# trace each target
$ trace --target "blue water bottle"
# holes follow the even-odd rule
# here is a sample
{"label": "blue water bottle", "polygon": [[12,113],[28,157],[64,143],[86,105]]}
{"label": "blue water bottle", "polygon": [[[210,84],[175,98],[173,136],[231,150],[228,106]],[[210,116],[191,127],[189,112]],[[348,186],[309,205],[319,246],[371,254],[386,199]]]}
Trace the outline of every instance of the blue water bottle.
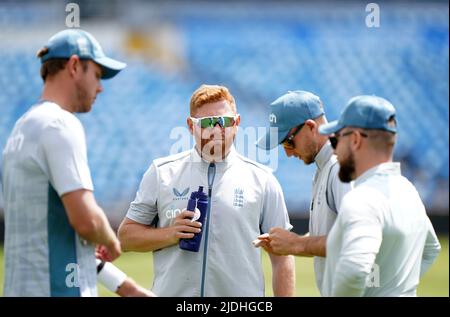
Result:
{"label": "blue water bottle", "polygon": [[[193,221],[197,221],[202,223],[203,226],[207,211],[208,203],[208,198],[205,192],[203,192],[203,186],[199,186],[198,192],[192,192],[187,206],[187,211],[194,211],[196,214],[193,219]],[[180,239],[179,245],[181,249],[194,252],[199,252],[202,236],[202,231],[198,233],[195,233],[193,238],[189,239]]]}

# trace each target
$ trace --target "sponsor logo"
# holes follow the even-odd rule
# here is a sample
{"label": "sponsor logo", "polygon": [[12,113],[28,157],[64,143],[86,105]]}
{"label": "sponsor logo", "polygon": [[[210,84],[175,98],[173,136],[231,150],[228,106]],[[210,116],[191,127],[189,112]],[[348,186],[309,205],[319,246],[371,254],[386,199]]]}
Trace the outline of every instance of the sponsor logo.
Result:
{"label": "sponsor logo", "polygon": [[174,206],[172,208],[165,211],[165,215],[168,219],[172,219],[176,218],[176,216],[182,212],[182,211],[184,211],[179,208],[173,208]]}
{"label": "sponsor logo", "polygon": [[181,192],[174,187],[173,190],[174,197],[173,200],[187,200],[188,198],[187,194],[189,193],[189,187],[186,188]]}

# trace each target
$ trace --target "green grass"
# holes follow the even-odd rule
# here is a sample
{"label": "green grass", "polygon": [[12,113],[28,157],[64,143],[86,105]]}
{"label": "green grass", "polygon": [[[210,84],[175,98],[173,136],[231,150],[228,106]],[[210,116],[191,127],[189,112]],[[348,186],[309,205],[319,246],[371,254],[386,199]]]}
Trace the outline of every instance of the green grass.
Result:
{"label": "green grass", "polygon": [[[419,296],[449,296],[449,261],[448,236],[441,236],[440,241],[442,245],[442,250],[437,260],[423,278],[419,286],[418,293]],[[125,253],[118,259],[114,263],[136,281],[146,288],[151,288],[153,274],[152,265],[152,257],[151,253],[133,253]],[[315,283],[312,258],[308,258],[296,257],[296,296],[319,296]],[[264,270],[266,278],[266,296],[273,296],[271,284],[271,268],[269,258],[265,252],[263,256]],[[3,294],[3,281],[4,273],[3,248],[1,245],[0,250],[0,294]],[[99,284],[99,296],[117,296],[110,292]]]}

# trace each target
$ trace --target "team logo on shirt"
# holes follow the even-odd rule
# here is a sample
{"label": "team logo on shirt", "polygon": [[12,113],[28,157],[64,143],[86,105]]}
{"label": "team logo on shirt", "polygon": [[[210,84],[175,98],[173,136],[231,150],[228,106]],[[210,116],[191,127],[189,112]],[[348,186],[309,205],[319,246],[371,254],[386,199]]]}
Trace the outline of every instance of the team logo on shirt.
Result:
{"label": "team logo on shirt", "polygon": [[233,205],[234,207],[238,207],[242,208],[244,203],[244,193],[243,189],[239,188],[235,188],[234,192],[234,196]]}
{"label": "team logo on shirt", "polygon": [[174,200],[186,200],[188,199],[187,195],[189,192],[189,187],[186,188],[181,192],[174,187],[173,189],[173,193],[175,197],[174,196]]}

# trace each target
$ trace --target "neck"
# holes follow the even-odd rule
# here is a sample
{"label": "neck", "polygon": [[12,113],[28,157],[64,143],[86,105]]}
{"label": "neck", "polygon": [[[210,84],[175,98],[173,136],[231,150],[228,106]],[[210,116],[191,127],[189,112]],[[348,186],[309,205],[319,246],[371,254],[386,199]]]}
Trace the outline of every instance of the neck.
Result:
{"label": "neck", "polygon": [[57,80],[53,79],[48,79],[44,85],[43,91],[41,97],[41,99],[53,102],[59,105],[63,109],[72,113],[76,111],[71,105],[70,99],[71,101],[70,95],[64,87],[64,86],[57,83]]}
{"label": "neck", "polygon": [[328,140],[328,137],[326,137],[320,136],[318,139],[317,147],[315,157],[316,158],[319,153]]}
{"label": "neck", "polygon": [[355,158],[355,178],[357,178],[367,171],[368,170],[378,165],[385,163],[392,162],[392,155],[383,155],[379,153],[368,153],[362,157],[359,158]]}

